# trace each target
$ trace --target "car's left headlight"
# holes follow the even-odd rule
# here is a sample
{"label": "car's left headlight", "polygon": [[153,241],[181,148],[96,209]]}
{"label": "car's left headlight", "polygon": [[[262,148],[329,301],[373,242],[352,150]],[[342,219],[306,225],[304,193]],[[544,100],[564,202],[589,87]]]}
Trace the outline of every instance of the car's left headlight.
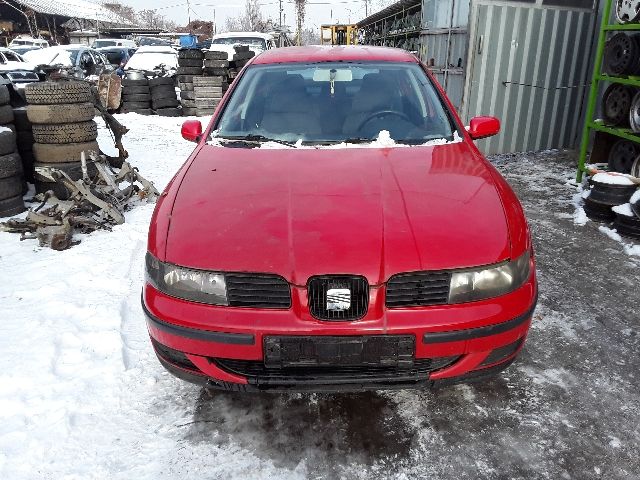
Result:
{"label": "car's left headlight", "polygon": [[501,296],[516,290],[529,278],[530,272],[531,254],[529,250],[520,257],[507,263],[479,269],[453,272],[450,284],[449,303],[452,304],[469,302]]}
{"label": "car's left headlight", "polygon": [[228,305],[225,279],[222,273],[192,269],[162,262],[147,252],[146,261],[146,273],[147,281],[158,290],[168,295],[186,300],[213,305]]}

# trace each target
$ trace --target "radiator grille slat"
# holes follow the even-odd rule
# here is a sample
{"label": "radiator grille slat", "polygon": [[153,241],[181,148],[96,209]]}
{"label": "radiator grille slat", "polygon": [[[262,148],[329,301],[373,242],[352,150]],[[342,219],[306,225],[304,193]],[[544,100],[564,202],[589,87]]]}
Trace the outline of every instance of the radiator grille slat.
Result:
{"label": "radiator grille slat", "polygon": [[451,278],[451,272],[417,272],[392,276],[387,283],[386,294],[386,306],[390,308],[397,307],[408,307],[438,305],[447,304]]}
{"label": "radiator grille slat", "polygon": [[237,307],[270,308],[281,309],[290,308],[291,304],[291,296],[290,287],[287,281],[283,278],[276,275],[262,274],[247,274],[233,273],[225,275],[228,302],[230,306]]}

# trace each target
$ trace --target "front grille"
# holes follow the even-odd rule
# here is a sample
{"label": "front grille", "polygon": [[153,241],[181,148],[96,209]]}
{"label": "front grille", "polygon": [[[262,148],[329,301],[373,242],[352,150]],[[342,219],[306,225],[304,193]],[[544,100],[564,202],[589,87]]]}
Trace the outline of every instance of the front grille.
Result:
{"label": "front grille", "polygon": [[396,307],[405,307],[439,305],[446,304],[448,300],[451,276],[451,272],[417,272],[392,276],[387,283],[386,294],[386,306],[391,308]]}
{"label": "front grille", "polygon": [[[366,314],[368,308],[369,298],[369,287],[366,278],[359,276],[336,275],[334,276],[322,276],[312,277],[308,283],[308,294],[309,308],[312,315],[317,319],[334,321],[353,320],[361,318]],[[329,304],[331,303],[327,297],[327,292],[334,289],[338,289],[343,291],[348,289],[349,293],[341,294],[339,299],[344,300],[343,305],[348,302],[348,308],[336,309]]]}
{"label": "front grille", "polygon": [[268,382],[272,381],[281,382],[291,382],[343,380],[374,379],[387,379],[423,376],[433,371],[432,359],[421,359],[415,360],[412,367],[405,368],[384,366],[358,365],[322,367],[287,367],[267,368],[263,361],[252,361],[216,358],[211,360],[218,366],[228,372],[244,376],[255,381]]}
{"label": "front grille", "polygon": [[290,287],[285,279],[276,275],[262,274],[252,274],[230,273],[225,275],[227,294],[227,298],[230,306],[237,307],[271,308],[282,309],[290,308],[291,304],[291,298]]}

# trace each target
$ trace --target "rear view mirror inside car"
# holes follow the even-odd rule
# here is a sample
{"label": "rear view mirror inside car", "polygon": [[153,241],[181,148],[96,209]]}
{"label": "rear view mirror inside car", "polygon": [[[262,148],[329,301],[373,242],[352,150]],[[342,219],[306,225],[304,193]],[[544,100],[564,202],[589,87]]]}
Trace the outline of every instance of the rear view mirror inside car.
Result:
{"label": "rear view mirror inside car", "polygon": [[318,82],[328,82],[332,81],[343,82],[350,82],[353,78],[351,69],[325,69],[319,68],[314,71],[313,76],[313,81]]}

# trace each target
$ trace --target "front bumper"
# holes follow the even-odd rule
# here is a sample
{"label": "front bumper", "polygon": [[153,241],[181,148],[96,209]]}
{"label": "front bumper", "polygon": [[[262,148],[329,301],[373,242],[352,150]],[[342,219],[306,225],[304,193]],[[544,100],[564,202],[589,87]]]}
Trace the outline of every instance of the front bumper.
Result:
{"label": "front bumper", "polygon": [[[290,310],[261,310],[200,305],[166,296],[149,285],[145,287],[142,304],[147,320],[148,329],[160,362],[174,375],[190,381],[228,390],[293,390],[334,391],[403,388],[421,388],[472,380],[495,374],[507,367],[515,358],[524,344],[537,300],[537,285],[533,274],[530,281],[514,292],[501,298],[469,304],[386,310],[377,319],[369,315],[361,321],[330,323],[309,318],[296,313],[296,303]],[[415,337],[415,368],[395,371],[385,370],[342,371],[338,374],[316,374],[312,372],[276,372],[264,369],[264,341],[266,336],[298,335],[317,336],[411,335]]]}

